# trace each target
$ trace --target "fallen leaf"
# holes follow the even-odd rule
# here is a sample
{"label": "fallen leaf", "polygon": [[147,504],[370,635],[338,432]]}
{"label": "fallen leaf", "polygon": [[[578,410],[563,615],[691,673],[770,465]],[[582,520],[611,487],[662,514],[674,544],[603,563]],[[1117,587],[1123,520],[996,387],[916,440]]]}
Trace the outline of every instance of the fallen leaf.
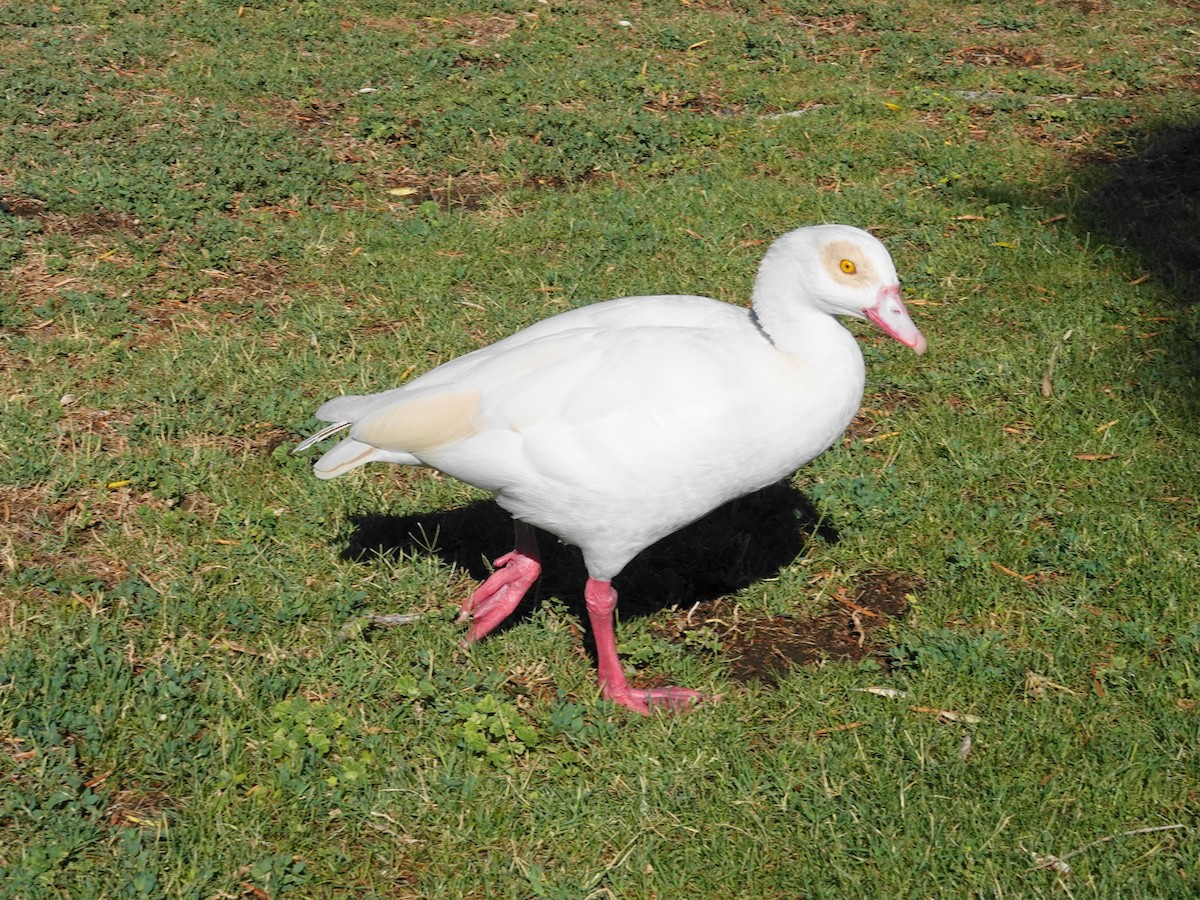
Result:
{"label": "fallen leaf", "polygon": [[1069,864],[1057,857],[1052,856],[1036,856],[1034,857],[1037,868],[1051,869],[1062,874],[1070,874],[1072,870]]}
{"label": "fallen leaf", "polygon": [[1071,869],[1066,860],[1086,852],[1096,847],[1121,838],[1186,829],[1186,825],[1179,823],[1167,825],[1152,826],[1128,830],[1102,837],[1061,856],[1035,856],[1036,867],[1053,869],[1064,874],[1070,873]]}
{"label": "fallen leaf", "polygon": [[811,733],[813,737],[822,737],[827,736],[833,733],[850,730],[860,727],[865,723],[859,722],[854,722],[846,724],[817,730]]}
{"label": "fallen leaf", "polygon": [[910,708],[912,711],[929,713],[936,715],[940,720],[947,722],[961,722],[965,724],[978,724],[982,722],[981,718],[972,714],[962,713],[955,711],[919,706],[915,706]]}
{"label": "fallen leaf", "polygon": [[1052,689],[1073,695],[1077,695],[1076,691],[1052,681],[1048,678],[1032,671],[1027,671],[1025,682],[1025,691],[1027,695],[1036,698],[1042,698],[1048,690]]}
{"label": "fallen leaf", "polygon": [[1043,397],[1048,398],[1052,395],[1052,377],[1054,370],[1057,355],[1063,343],[1069,339],[1073,333],[1073,329],[1069,329],[1051,351],[1047,367],[1043,376],[1041,390]]}
{"label": "fallen leaf", "polygon": [[833,595],[837,601],[850,608],[857,613],[864,614],[873,618],[879,618],[880,614],[869,609],[861,606],[845,597],[844,590],[840,589]]}
{"label": "fallen leaf", "polygon": [[992,567],[1005,574],[1018,578],[1027,583],[1035,579],[1036,576],[1033,574],[1025,575],[1017,572],[997,562],[993,562]]}
{"label": "fallen leaf", "polygon": [[907,692],[899,689],[879,686],[871,686],[864,688],[856,688],[851,690],[858,692],[868,693],[883,697],[904,699],[908,696]]}
{"label": "fallen leaf", "polygon": [[861,439],[861,442],[865,444],[892,438],[901,434],[899,431],[890,432]]}
{"label": "fallen leaf", "polygon": [[121,817],[124,822],[144,827],[153,828],[160,831],[166,830],[168,826],[165,817],[157,819],[152,819],[131,812],[127,812]]}
{"label": "fallen leaf", "polygon": [[93,777],[84,782],[84,786],[88,788],[93,788],[102,784],[116,771],[115,767],[109,769],[106,773],[99,775]]}

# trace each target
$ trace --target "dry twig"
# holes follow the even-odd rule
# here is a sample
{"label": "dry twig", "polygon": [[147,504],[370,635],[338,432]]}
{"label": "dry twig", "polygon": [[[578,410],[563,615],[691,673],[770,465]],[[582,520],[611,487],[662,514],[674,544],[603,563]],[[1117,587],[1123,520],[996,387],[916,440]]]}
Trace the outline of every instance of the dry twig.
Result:
{"label": "dry twig", "polygon": [[1043,397],[1048,398],[1052,395],[1052,378],[1058,353],[1061,348],[1063,343],[1069,339],[1073,333],[1073,329],[1069,329],[1062,338],[1053,348],[1049,358],[1048,364],[1043,376],[1041,390]]}
{"label": "dry twig", "polygon": [[344,638],[355,637],[367,627],[373,625],[387,627],[401,626],[412,624],[426,617],[427,613],[408,613],[406,614],[392,614],[380,615],[370,614],[353,619],[348,622],[341,628],[340,635]]}
{"label": "dry twig", "polygon": [[1187,826],[1180,824],[1172,824],[1163,826],[1154,826],[1134,829],[1106,836],[1082,846],[1062,856],[1036,856],[1034,869],[1049,868],[1064,874],[1072,872],[1067,860],[1091,849],[1118,838],[1174,830],[1183,829]]}

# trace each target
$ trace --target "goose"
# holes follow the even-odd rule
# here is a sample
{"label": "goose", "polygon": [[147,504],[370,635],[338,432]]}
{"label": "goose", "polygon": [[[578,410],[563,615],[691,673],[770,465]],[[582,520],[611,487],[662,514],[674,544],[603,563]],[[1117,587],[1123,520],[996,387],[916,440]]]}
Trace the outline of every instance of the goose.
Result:
{"label": "goose", "polygon": [[861,404],[866,372],[858,343],[835,317],[865,318],[920,355],[928,342],[906,312],[892,258],[882,243],[866,231],[841,224],[802,227],[776,238],[760,261],[749,308],[695,295],[632,296],[588,305],[550,317],[495,343],[438,366],[400,387],[374,394],[337,396],[317,408],[316,419],[330,423],[294,448],[296,454],[347,428],[349,434],[314,463],[318,479],[332,479],[371,462],[429,467],[490,492],[515,521],[515,547],[495,561],[493,573],[461,604],[460,622],[469,622],[465,644],[480,640],[512,613],[541,572],[535,528],[580,548],[586,567],[585,604],[595,643],[601,696],[643,715],[655,708],[687,709],[705,696],[683,687],[633,688],[618,659],[613,627],[617,596],[611,582],[640,551],[728,502],[785,478],[829,448],[846,429]]}

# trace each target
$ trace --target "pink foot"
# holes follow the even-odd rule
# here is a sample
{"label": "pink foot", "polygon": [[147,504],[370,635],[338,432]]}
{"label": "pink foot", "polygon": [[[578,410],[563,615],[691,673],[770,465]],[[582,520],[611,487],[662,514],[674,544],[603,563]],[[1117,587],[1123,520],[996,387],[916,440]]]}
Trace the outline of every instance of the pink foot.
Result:
{"label": "pink foot", "polygon": [[596,644],[600,687],[603,697],[643,715],[649,715],[653,708],[663,708],[677,712],[686,711],[698,703],[709,698],[696,691],[680,687],[663,687],[644,689],[636,689],[629,686],[617,654],[613,624],[613,614],[617,600],[617,595],[610,582],[589,578],[585,590],[585,600]]}
{"label": "pink foot", "polygon": [[675,686],[644,689],[627,688],[622,692],[610,689],[605,683],[602,687],[602,695],[607,699],[641,714],[648,715],[655,709],[663,709],[673,712],[686,712],[699,703],[712,698],[694,690]]}
{"label": "pink foot", "polygon": [[516,608],[525,594],[540,575],[541,567],[533,531],[527,526],[517,524],[517,549],[496,560],[494,573],[461,604],[458,622],[471,621],[465,641],[473,644],[499,626]]}

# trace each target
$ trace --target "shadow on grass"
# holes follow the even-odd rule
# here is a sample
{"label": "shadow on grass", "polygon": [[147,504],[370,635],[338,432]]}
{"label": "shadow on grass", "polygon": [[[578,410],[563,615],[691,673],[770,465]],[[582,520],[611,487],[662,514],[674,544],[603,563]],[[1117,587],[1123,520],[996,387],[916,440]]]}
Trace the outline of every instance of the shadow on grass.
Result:
{"label": "shadow on grass", "polygon": [[1146,329],[1160,332],[1154,348],[1163,352],[1151,356],[1137,379],[1144,391],[1171,400],[1183,420],[1193,420],[1200,412],[1200,305],[1200,125],[1168,128],[1130,137],[1141,150],[1134,156],[1092,169],[1088,174],[1094,186],[1086,192],[1076,210],[1077,227],[1133,254],[1143,272],[1164,289],[1178,309],[1164,321],[1147,322]]}
{"label": "shadow on grass", "polygon": [[[803,493],[789,483],[781,482],[726,504],[691,525],[646,549],[616,578],[622,619],[649,615],[666,608],[714,600],[774,575],[798,557],[810,540],[837,541],[837,530],[822,517]],[[359,561],[378,555],[393,557],[431,553],[482,581],[490,572],[485,559],[498,557],[511,550],[513,530],[510,516],[490,500],[455,509],[404,516],[367,513],[353,516],[343,559]],[[542,597],[557,596],[576,613],[584,615],[582,595],[586,574],[579,552],[541,531],[538,538],[544,564],[541,579],[509,622],[522,621]]]}
{"label": "shadow on grass", "polygon": [[[1155,332],[1153,345],[1137,340],[1148,348],[1133,385],[1144,393],[1169,400],[1182,420],[1189,421],[1200,415],[1200,238],[1200,123],[1111,134],[1112,142],[1140,148],[1131,156],[1115,159],[1097,155],[1083,156],[1071,180],[1074,197],[1059,189],[1017,189],[995,185],[980,192],[987,200],[1021,206],[1031,202],[1067,214],[1067,224],[1084,240],[1097,240],[1119,251],[1147,283],[1148,296],[1159,295],[1175,308],[1163,316],[1139,316],[1129,322],[1130,341],[1140,331]],[[1105,302],[1098,295],[1093,302]]]}
{"label": "shadow on grass", "polygon": [[1136,254],[1144,270],[1163,282],[1182,305],[1192,306],[1200,300],[1200,124],[1186,127],[1173,127],[1131,138],[1142,149],[1136,156],[1098,167],[1092,173],[1098,184],[1085,195],[1078,209],[1079,224],[1112,243],[1119,244]]}

